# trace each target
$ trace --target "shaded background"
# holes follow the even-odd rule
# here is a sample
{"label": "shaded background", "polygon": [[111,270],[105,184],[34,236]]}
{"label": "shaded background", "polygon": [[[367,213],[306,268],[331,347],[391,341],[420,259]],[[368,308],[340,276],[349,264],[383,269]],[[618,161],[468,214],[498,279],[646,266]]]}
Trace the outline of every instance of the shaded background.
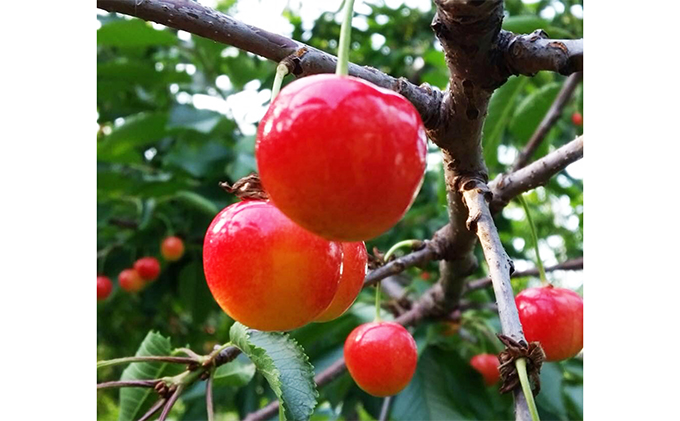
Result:
{"label": "shaded background", "polygon": [[[97,360],[133,355],[150,329],[172,338],[172,346],[187,346],[199,352],[209,352],[215,344],[226,341],[232,320],[220,310],[209,293],[203,274],[201,256],[203,234],[218,211],[236,200],[218,187],[218,181],[232,182],[257,169],[253,155],[256,126],[267,107],[276,64],[234,48],[155,24],[97,10],[97,201],[98,271],[114,281],[114,293],[97,307]],[[409,387],[394,399],[389,419],[512,419],[512,397],[499,395],[494,387],[486,388],[467,362],[474,354],[501,350],[492,333],[500,330],[497,315],[488,311],[468,311],[459,326],[435,321],[422,324],[413,332],[421,352],[417,373]],[[434,12],[429,1],[392,1],[366,0],[357,5],[350,60],[412,81],[446,88],[448,73],[441,50],[429,26]],[[508,169],[553,102],[565,78],[551,72],[542,72],[533,78],[515,77],[494,93],[484,131],[484,151],[491,178]],[[543,260],[547,266],[583,255],[583,185],[578,161],[543,186],[526,195],[537,226]],[[336,54],[340,17],[340,1],[199,1],[246,22],[291,37]],[[390,231],[366,244],[384,251],[399,239],[428,238],[447,222],[445,189],[439,149],[431,144],[426,177],[418,198],[403,220]],[[553,38],[582,38],[582,1],[505,1],[505,29],[524,34],[542,27]],[[318,373],[340,356],[345,337],[356,325],[373,319],[372,291],[366,290],[346,315],[328,324],[312,324],[292,333],[307,352]],[[562,363],[547,363],[542,372],[542,391],[537,400],[542,419],[582,419],[582,356]],[[346,374],[320,390],[319,404],[314,419],[377,419],[382,401],[363,393]],[[216,389],[215,402],[220,420],[238,419],[274,398],[261,376],[249,374]],[[530,231],[520,205],[514,201],[495,218],[503,244],[518,270],[534,267]],[[158,257],[163,267],[159,279],[136,295],[119,289],[116,276],[141,256]],[[541,156],[573,139],[582,130],[571,123],[572,112],[582,112],[582,90],[580,86],[535,156]],[[206,419],[203,384],[186,393],[172,414],[178,420]],[[414,298],[438,279],[436,262],[406,271],[406,291]],[[178,263],[162,262],[159,242],[172,233],[184,239],[187,253]],[[117,390],[98,391],[98,420],[118,420]],[[582,292],[583,273],[566,271],[547,274],[552,283]],[[98,381],[118,378],[122,367],[98,370]],[[478,291],[467,298],[481,302],[494,302],[492,291]],[[515,291],[538,284],[536,278],[513,279]],[[234,364],[249,373],[248,360],[241,356]],[[480,248],[478,277],[485,274],[486,266]]]}

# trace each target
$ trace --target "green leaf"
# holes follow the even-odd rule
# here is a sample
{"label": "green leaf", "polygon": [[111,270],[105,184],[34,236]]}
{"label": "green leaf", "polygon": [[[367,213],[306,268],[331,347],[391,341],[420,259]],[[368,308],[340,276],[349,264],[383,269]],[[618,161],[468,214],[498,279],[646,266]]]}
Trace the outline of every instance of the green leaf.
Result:
{"label": "green leaf", "polygon": [[228,386],[235,387],[241,387],[247,385],[255,374],[256,368],[254,364],[245,364],[237,360],[235,360],[227,364],[220,366],[215,372],[213,376],[213,385],[216,387]]}
{"label": "green leaf", "polygon": [[510,125],[510,130],[518,139],[521,145],[526,143],[546,114],[561,89],[561,84],[557,82],[553,82],[544,85],[524,98],[517,108]]}
{"label": "green leaf", "polygon": [[211,110],[197,109],[192,106],[184,105],[177,105],[171,109],[168,125],[167,128],[185,128],[197,131],[201,133],[210,133],[222,119],[227,118],[221,114]]}
{"label": "green leaf", "polygon": [[165,30],[154,30],[149,23],[139,19],[134,19],[130,20],[119,20],[103,25],[97,32],[97,45],[113,47],[135,47],[164,46],[175,45],[177,42],[177,37],[170,32]]}
{"label": "green leaf", "polygon": [[277,332],[263,332],[250,329],[240,323],[236,322],[230,329],[231,342],[247,355],[265,378],[283,406],[285,418],[292,420],[306,420],[311,417],[317,402],[318,393],[314,379],[314,371],[304,351],[294,339],[290,338],[288,334]]}
{"label": "green leaf", "polygon": [[193,323],[203,323],[212,310],[217,309],[217,305],[210,291],[205,278],[202,262],[199,260],[193,261],[182,268],[179,274],[179,296],[187,311],[191,315]]}
{"label": "green leaf", "polygon": [[136,149],[152,143],[163,137],[166,133],[165,127],[168,115],[164,112],[157,113],[141,113],[128,117],[122,126],[115,128],[111,134],[105,137],[98,143],[97,154],[98,161],[106,162],[127,163],[138,163],[142,161],[142,153]]}
{"label": "green leaf", "polygon": [[[152,388],[120,388],[120,408],[119,421],[132,421],[138,418],[150,407],[157,396]],[[172,368],[168,363],[160,362],[138,362],[136,363],[131,363],[123,372],[120,380],[147,380],[160,378],[164,376],[169,375]],[[156,332],[150,331],[142,342],[135,356],[166,356],[171,354],[172,350],[170,340]]]}
{"label": "green leaf", "polygon": [[512,115],[512,111],[515,107],[515,100],[524,87],[529,78],[521,77],[512,77],[502,87],[496,90],[490,100],[483,130],[483,140],[485,160],[487,164],[491,169],[498,165],[498,147],[501,142],[502,136],[509,122]]}
{"label": "green leaf", "polygon": [[566,417],[566,411],[562,397],[562,389],[563,375],[560,366],[556,363],[547,363],[542,366],[540,375],[541,381],[541,390],[536,399],[537,406],[542,407],[559,416],[564,420]]}
{"label": "green leaf", "polygon": [[179,191],[175,196],[175,198],[193,207],[198,210],[202,211],[207,214],[212,216],[216,215],[220,211],[217,207],[213,202],[198,194],[194,192],[190,191]]}
{"label": "green leaf", "polygon": [[536,15],[519,15],[513,16],[504,19],[502,26],[503,29],[510,31],[516,34],[527,34],[532,32],[537,29],[543,29],[548,26],[548,22]]}

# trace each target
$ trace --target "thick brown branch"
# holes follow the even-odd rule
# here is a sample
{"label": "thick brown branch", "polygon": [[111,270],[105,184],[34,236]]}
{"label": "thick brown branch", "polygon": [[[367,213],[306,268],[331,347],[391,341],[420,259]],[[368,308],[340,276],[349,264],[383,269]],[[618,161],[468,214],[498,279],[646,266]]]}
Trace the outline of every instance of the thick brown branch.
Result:
{"label": "thick brown branch", "polygon": [[525,147],[520,153],[516,161],[513,166],[513,170],[515,171],[527,165],[536,149],[538,148],[560,116],[565,106],[571,97],[574,91],[579,84],[582,78],[582,73],[578,72],[571,75],[565,82],[561,90],[545,116],[527,143]]}
{"label": "thick brown branch", "polygon": [[[197,35],[241,49],[277,62],[285,60],[294,75],[303,76],[320,73],[331,73],[335,71],[336,57],[291,39],[238,21],[220,12],[190,0],[97,0],[97,7],[112,12],[118,12],[186,31]],[[438,89],[427,86],[416,86],[402,78],[395,78],[370,67],[366,67],[350,64],[349,69],[350,75],[364,79],[384,88],[393,90],[403,95],[412,102],[421,115],[426,127],[434,127],[439,123],[442,94]]]}
{"label": "thick brown branch", "polygon": [[583,71],[583,39],[561,40],[549,39],[547,34],[541,29],[527,35],[517,35],[503,30],[499,36],[499,44],[503,52],[502,59],[508,75],[525,75],[532,76],[543,70],[554,71],[564,75],[568,75],[576,72]]}
{"label": "thick brown branch", "polygon": [[583,157],[583,135],[552,152],[544,157],[521,169],[509,174],[502,174],[495,178],[489,185],[493,195],[493,200],[490,206],[493,212],[496,212],[503,208],[513,197],[547,183],[551,177],[561,171],[569,165]]}

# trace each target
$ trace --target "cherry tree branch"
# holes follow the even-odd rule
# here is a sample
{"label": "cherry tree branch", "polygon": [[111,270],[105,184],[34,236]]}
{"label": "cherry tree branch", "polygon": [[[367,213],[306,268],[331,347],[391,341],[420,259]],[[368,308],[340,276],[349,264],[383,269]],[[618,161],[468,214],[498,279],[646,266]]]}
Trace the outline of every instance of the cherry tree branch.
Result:
{"label": "cherry tree branch", "polygon": [[582,73],[578,72],[571,75],[565,82],[562,88],[545,116],[527,143],[525,147],[520,153],[513,166],[513,170],[517,170],[527,165],[536,149],[538,148],[547,135],[550,130],[559,118],[565,106],[571,97],[576,88],[580,84],[582,77]]}
{"label": "cherry tree branch", "polygon": [[566,75],[576,72],[583,71],[583,39],[561,40],[549,39],[546,32],[539,29],[528,35],[517,35],[507,31],[502,31],[499,35],[499,42],[502,46],[503,55],[502,59],[509,74],[517,75],[521,74],[531,76],[542,70],[547,70]]}
{"label": "cherry tree branch", "polygon": [[[225,14],[190,0],[97,0],[97,7],[106,11],[121,13],[189,32],[266,58],[276,62],[284,61],[288,65],[290,72],[299,77],[321,73],[333,73],[337,61],[336,57],[294,40],[241,22]],[[426,85],[419,87],[402,78],[394,78],[374,68],[350,63],[349,74],[369,81],[381,87],[399,92],[413,103],[428,128],[438,124],[442,94],[438,89]]]}
{"label": "cherry tree branch", "polygon": [[[546,272],[549,272],[561,270],[583,270],[583,257],[572,259],[551,267],[545,268]],[[466,293],[485,288],[492,284],[490,276],[467,282],[464,293]],[[530,269],[523,271],[517,271],[511,274],[511,278],[515,278],[529,276],[538,276],[539,273],[537,269]]]}
{"label": "cherry tree branch", "polygon": [[494,213],[503,208],[513,197],[547,183],[551,177],[561,171],[569,165],[583,157],[583,134],[572,141],[527,166],[509,174],[502,174],[498,176],[489,184],[493,197],[490,207]]}

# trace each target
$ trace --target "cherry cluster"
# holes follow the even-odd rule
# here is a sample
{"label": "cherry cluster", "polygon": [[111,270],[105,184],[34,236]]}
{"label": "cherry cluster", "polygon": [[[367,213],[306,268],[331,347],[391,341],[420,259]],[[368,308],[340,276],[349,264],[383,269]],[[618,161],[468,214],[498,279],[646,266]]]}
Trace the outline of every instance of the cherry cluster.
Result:
{"label": "cherry cluster", "polygon": [[[147,256],[141,258],[134,262],[133,267],[124,270],[119,274],[118,279],[119,286],[124,290],[131,293],[139,292],[147,285],[151,282],[157,279],[161,271],[161,267],[159,261],[154,257]],[[161,254],[166,261],[171,262],[179,260],[184,255],[184,243],[179,237],[173,236],[168,236],[160,244]],[[100,301],[107,299],[110,295],[113,289],[113,285],[109,277],[101,275],[97,276],[97,300]]]}

